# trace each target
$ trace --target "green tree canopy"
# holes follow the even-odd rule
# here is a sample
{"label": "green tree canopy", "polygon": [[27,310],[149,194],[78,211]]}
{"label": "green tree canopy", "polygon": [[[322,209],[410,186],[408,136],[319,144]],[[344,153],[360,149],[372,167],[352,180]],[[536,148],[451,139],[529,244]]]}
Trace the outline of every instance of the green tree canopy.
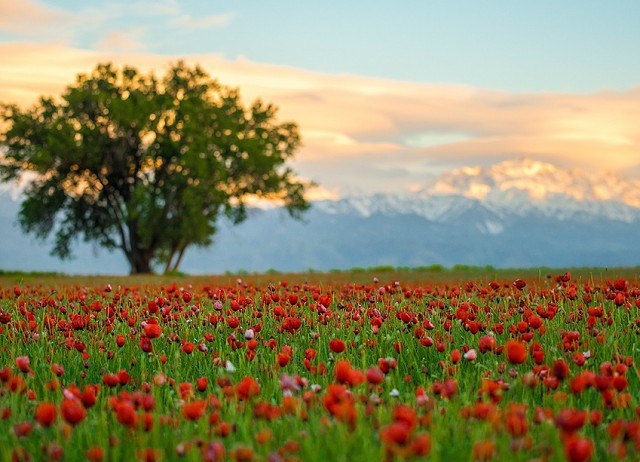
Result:
{"label": "green tree canopy", "polygon": [[237,224],[246,218],[246,199],[252,196],[282,200],[290,215],[297,218],[308,206],[303,195],[309,184],[298,180],[286,164],[301,143],[296,123],[276,122],[276,107],[258,100],[248,107],[242,104],[238,90],[221,85],[199,67],[190,67],[181,62],[173,66],[160,79],[152,73],[144,74],[131,67],[116,68],[109,64],[101,64],[89,75],[79,75],[75,84],[68,87],[59,100],[43,97],[34,107],[23,110],[14,105],[2,105],[0,139],[4,152],[0,157],[0,181],[28,178],[18,220],[24,230],[43,239],[53,234],[55,238],[52,253],[63,258],[71,257],[73,241],[80,238],[110,249],[122,249],[134,273],[148,273],[156,264],[164,264],[166,270],[177,270],[186,249],[191,245],[204,246],[211,243],[218,218],[224,214]]}

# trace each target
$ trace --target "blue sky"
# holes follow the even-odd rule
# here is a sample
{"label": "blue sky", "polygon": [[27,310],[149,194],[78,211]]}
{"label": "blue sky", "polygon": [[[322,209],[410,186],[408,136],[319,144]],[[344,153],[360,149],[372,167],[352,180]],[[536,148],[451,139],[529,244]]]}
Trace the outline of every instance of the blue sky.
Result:
{"label": "blue sky", "polygon": [[[92,2],[73,0],[48,1],[39,2],[50,9],[85,14],[84,24],[76,25],[77,35],[48,35],[37,37],[39,41],[61,39],[78,48],[100,48],[105,36],[111,33],[126,34],[139,45],[139,51],[173,55],[217,53],[231,59],[242,56],[250,60],[332,73],[345,73],[423,82],[463,83],[481,87],[520,91],[550,91],[587,92],[605,89],[625,89],[637,85],[640,78],[640,2],[632,0],[608,2],[580,0],[568,1],[385,1],[304,1],[286,0],[222,1]],[[20,41],[33,33],[0,32],[1,41]]]}
{"label": "blue sky", "polygon": [[332,197],[354,189],[364,192],[397,191],[412,187],[439,172],[464,165],[488,165],[504,159],[525,157],[588,170],[612,170],[627,176],[640,176],[640,1],[505,1],[489,0],[461,1],[210,1],[144,0],[97,2],[70,0],[0,0],[0,100],[29,104],[41,94],[57,94],[80,72],[90,71],[98,62],[109,61],[161,72],[170,63],[183,58],[202,65],[224,83],[239,87],[245,99],[261,98],[279,105],[282,119],[292,119],[300,124],[304,145],[293,164],[298,173],[321,184]]}

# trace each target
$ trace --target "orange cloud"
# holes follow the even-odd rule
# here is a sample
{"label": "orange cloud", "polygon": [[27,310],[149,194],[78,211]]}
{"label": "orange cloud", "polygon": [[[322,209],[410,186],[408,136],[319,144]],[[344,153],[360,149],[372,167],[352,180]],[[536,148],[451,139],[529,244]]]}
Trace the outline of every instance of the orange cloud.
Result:
{"label": "orange cloud", "polygon": [[45,6],[36,1],[30,0],[0,0],[0,30],[1,30],[28,36],[41,34],[43,30],[48,30],[69,24],[75,20],[74,15],[64,11]]}
{"label": "orange cloud", "polygon": [[[640,165],[640,87],[624,91],[589,94],[513,93],[457,85],[414,83],[347,75],[329,75],[292,68],[251,62],[245,59],[227,60],[215,55],[188,56],[187,62],[200,64],[224,83],[239,87],[246,101],[259,98],[278,104],[281,118],[295,120],[301,127],[304,145],[295,163],[299,173],[329,188],[342,187],[349,177],[350,185],[364,189],[403,188],[418,181],[443,164],[477,164],[483,160],[525,156],[593,170],[601,169],[627,171]],[[41,94],[59,94],[65,86],[73,81],[77,72],[89,72],[97,62],[112,61],[118,64],[133,64],[145,71],[152,69],[159,73],[171,62],[180,58],[141,53],[84,51],[56,45],[1,44],[0,49],[0,101],[30,104]]]}
{"label": "orange cloud", "polygon": [[102,50],[115,51],[133,51],[142,50],[146,47],[140,37],[144,34],[144,28],[132,28],[131,30],[125,31],[112,32],[107,34],[98,42],[97,47]]}

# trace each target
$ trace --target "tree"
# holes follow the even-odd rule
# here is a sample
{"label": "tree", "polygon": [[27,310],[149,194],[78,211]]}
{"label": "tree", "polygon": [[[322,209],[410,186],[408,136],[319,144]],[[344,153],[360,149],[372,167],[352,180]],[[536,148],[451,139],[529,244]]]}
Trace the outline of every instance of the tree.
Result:
{"label": "tree", "polygon": [[150,273],[155,265],[164,264],[166,271],[177,270],[187,247],[209,245],[216,230],[216,222],[224,214],[236,224],[247,218],[246,201],[251,196],[280,200],[292,217],[298,218],[308,206],[303,194],[310,184],[297,179],[285,162],[293,156],[300,143],[298,128],[295,123],[277,123],[275,106],[258,101],[247,107],[242,104],[238,90],[221,85],[199,67],[190,67],[179,61],[160,79],[152,73],[144,74],[131,67],[116,68],[110,64],[101,64],[89,75],[79,75],[75,84],[68,87],[59,100],[43,97],[33,108],[22,110],[14,105],[4,105],[0,114],[0,139],[4,152],[0,157],[0,181],[27,180],[18,220],[24,231],[43,239],[51,234],[55,236],[52,254],[65,258],[71,257],[72,243],[79,238],[109,249],[122,249],[133,273]]}

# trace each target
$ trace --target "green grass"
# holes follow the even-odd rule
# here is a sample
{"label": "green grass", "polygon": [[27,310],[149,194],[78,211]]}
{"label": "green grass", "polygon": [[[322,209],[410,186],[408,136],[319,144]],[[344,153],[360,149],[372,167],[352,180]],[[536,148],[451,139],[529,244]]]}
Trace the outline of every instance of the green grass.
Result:
{"label": "green grass", "polygon": [[[560,284],[546,274],[561,274],[564,270],[506,270],[458,267],[450,269],[374,269],[352,273],[246,275],[207,276],[70,277],[55,275],[4,274],[0,279],[0,313],[11,313],[10,323],[0,324],[0,368],[10,367],[13,375],[23,378],[35,397],[9,391],[8,382],[0,387],[0,412],[9,408],[12,414],[0,422],[0,460],[10,460],[16,448],[24,448],[36,460],[45,459],[41,448],[56,444],[63,448],[65,460],[83,460],[90,446],[105,448],[105,460],[134,460],[140,448],[158,449],[164,460],[201,460],[201,448],[214,441],[222,444],[231,460],[239,447],[251,448],[256,460],[265,460],[273,453],[302,460],[371,461],[386,458],[379,431],[393,421],[392,412],[398,403],[412,407],[423,421],[411,434],[428,433],[432,444],[429,461],[473,460],[473,445],[487,439],[496,443],[495,460],[529,461],[550,452],[548,460],[564,460],[563,443],[553,422],[534,424],[534,408],[602,410],[605,422],[597,426],[586,425],[578,434],[595,442],[594,460],[618,460],[608,449],[612,443],[605,427],[615,421],[638,419],[640,383],[635,362],[627,371],[628,389],[614,395],[630,394],[630,406],[608,409],[595,388],[576,395],[569,390],[570,380],[586,368],[597,373],[602,362],[619,362],[619,354],[634,360],[640,356],[638,288],[638,269],[573,269],[570,283]],[[467,347],[478,349],[478,338],[492,331],[499,346],[521,335],[511,332],[531,309],[551,303],[558,304],[557,316],[543,322],[545,332],[536,329],[530,342],[539,341],[545,352],[544,366],[563,358],[569,365],[571,375],[553,391],[540,381],[532,388],[521,381],[525,374],[539,370],[530,354],[522,365],[507,364],[505,354],[479,353],[477,360],[451,364],[450,351]],[[352,426],[331,415],[322,404],[327,388],[336,380],[333,372],[337,359],[347,359],[354,369],[363,371],[390,356],[397,360],[397,369],[392,369],[378,388],[365,383],[352,387],[356,417]],[[35,405],[46,400],[58,404],[63,400],[63,388],[100,384],[96,405],[88,410],[87,418],[71,430],[59,416],[53,428],[43,428],[36,424],[29,435],[18,439],[13,429],[18,422],[33,422]],[[144,390],[146,382],[155,401],[153,429],[149,432],[124,427],[116,419],[108,400],[119,393]],[[284,374],[304,376],[309,385],[293,395],[300,401],[296,413],[267,421],[254,418],[253,407],[258,400],[281,406],[285,400],[278,380]],[[483,379],[502,380],[509,385],[498,404],[494,423],[460,417],[462,411],[478,401]],[[210,379],[206,392],[195,392],[191,399],[218,399],[220,409],[209,406],[204,417],[193,423],[182,418],[178,383],[195,383],[200,376]],[[513,439],[504,427],[509,403],[525,404],[530,449],[512,452]],[[261,388],[259,395],[246,402],[227,395],[216,379],[227,380],[235,386],[244,377],[255,377]],[[164,334],[153,342],[152,354],[140,350],[141,322],[156,317]],[[231,335],[244,342],[244,330],[261,323],[255,359],[247,360],[246,345],[233,349],[228,341]],[[574,351],[562,350],[563,332],[571,330],[581,333],[575,352],[591,351],[592,356],[582,368],[572,363]],[[604,282],[622,277],[630,281],[624,293],[629,306],[616,306],[610,297],[615,291]],[[449,401],[433,394],[432,385],[448,378],[454,378],[459,390]],[[129,384],[110,389],[103,385],[103,373],[114,373],[125,368],[133,379]],[[428,319],[435,327],[423,333],[442,343],[444,351],[420,345],[415,332]],[[462,302],[484,328],[475,334],[456,316]],[[148,302],[161,296],[172,301],[166,315],[147,313]],[[586,308],[601,305],[606,315],[597,321],[598,334],[588,328]],[[313,373],[304,366],[305,349],[317,350],[312,366],[326,365],[327,374]],[[212,412],[233,429],[227,437],[217,435],[218,426],[207,423]],[[283,369],[276,365],[275,356],[286,345],[294,351],[290,362]],[[303,324],[295,334],[281,329],[286,316],[301,318]],[[50,389],[53,362],[65,368],[58,390]],[[29,356],[33,376],[18,371],[14,362],[17,356]],[[337,355],[328,348],[330,338],[340,338],[348,344],[346,351]],[[181,342],[205,343],[207,352],[183,353]],[[327,313],[314,300],[314,294],[333,296]],[[385,318],[377,334],[370,325],[375,309]],[[419,386],[427,391],[429,405],[420,406],[415,396]],[[79,316],[86,322],[67,329],[57,323]],[[87,358],[66,343],[68,338],[86,345]],[[248,298],[252,303],[235,311],[230,302],[237,297]],[[522,292],[508,285],[518,276],[529,282]],[[286,298],[294,292],[308,301],[291,307]],[[265,429],[273,433],[268,443],[258,444],[256,436]],[[300,444],[296,453],[285,453],[282,448],[288,440]],[[214,310],[214,296],[225,294],[223,311]],[[154,385],[157,374],[163,374],[175,384]],[[224,319],[237,316],[241,327],[232,330]],[[418,322],[405,322],[396,315],[407,312]],[[118,348],[115,339],[118,334],[126,336],[125,346]],[[489,290],[488,281],[502,281],[499,290]],[[577,298],[570,297],[569,286],[576,282]],[[222,362],[231,361],[236,371],[230,374]],[[277,316],[274,306],[283,306],[285,317]],[[193,300],[183,301],[182,292],[193,293]],[[224,317],[217,325],[212,324],[212,314]],[[90,309],[95,300],[104,307],[99,311]],[[318,393],[310,390],[312,384],[321,385]],[[264,299],[278,293],[278,302]],[[214,334],[212,341],[205,341],[205,334]],[[274,351],[266,344],[275,339]],[[57,328],[47,328],[55,318]],[[373,276],[382,280],[373,286]],[[395,388],[400,396],[389,396]],[[494,330],[499,323],[505,332]]]}

